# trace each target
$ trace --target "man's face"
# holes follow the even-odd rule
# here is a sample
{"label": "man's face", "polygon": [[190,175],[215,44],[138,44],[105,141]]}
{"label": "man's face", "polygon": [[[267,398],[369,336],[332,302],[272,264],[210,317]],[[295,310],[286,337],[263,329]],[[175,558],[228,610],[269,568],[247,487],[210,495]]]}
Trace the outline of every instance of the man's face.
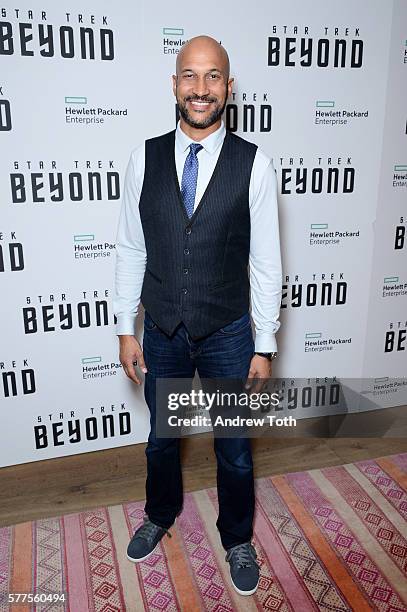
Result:
{"label": "man's face", "polygon": [[219,121],[224,109],[229,95],[231,94],[233,79],[228,79],[226,67],[222,56],[215,48],[186,49],[177,69],[177,75],[173,77],[173,89],[181,116],[187,124],[194,128],[203,129],[211,126]]}

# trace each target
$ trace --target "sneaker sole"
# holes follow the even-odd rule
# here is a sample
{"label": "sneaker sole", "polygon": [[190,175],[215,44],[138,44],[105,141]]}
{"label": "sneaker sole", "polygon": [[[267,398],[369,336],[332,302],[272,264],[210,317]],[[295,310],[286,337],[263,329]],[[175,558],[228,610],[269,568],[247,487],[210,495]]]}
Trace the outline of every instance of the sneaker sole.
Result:
{"label": "sneaker sole", "polygon": [[231,582],[234,588],[237,592],[239,594],[245,596],[249,596],[255,593],[258,587],[259,581],[259,579],[255,587],[249,591],[243,591],[238,588],[235,584],[231,578]]}
{"label": "sneaker sole", "polygon": [[157,547],[159,542],[158,542],[152,551],[151,551],[146,555],[144,557],[138,558],[133,558],[126,554],[127,559],[132,562],[135,563],[141,562],[142,561],[146,559],[154,552]]}
{"label": "sneaker sole", "polygon": [[[156,545],[148,554],[143,557],[139,558],[133,558],[126,554],[127,559],[132,562],[135,563],[141,562],[142,561],[148,558],[156,549],[161,540],[159,540]],[[176,519],[176,518],[175,518],[174,523],[175,525]]]}

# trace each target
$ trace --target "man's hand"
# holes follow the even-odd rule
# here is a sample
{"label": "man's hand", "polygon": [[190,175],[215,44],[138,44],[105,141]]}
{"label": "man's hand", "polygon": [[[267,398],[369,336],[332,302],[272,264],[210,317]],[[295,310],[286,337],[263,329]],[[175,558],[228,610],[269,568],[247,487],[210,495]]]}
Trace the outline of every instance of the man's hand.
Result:
{"label": "man's hand", "polygon": [[133,362],[137,362],[137,365],[143,373],[147,373],[147,369],[145,365],[142,348],[140,344],[134,335],[119,335],[120,349],[119,359],[127,376],[134,382],[139,385],[142,383],[136,373],[136,368]]}
{"label": "man's hand", "polygon": [[265,357],[258,355],[254,355],[251,361],[248,376],[245,387],[246,389],[250,389],[250,394],[255,393],[259,393],[266,385],[271,378],[272,368],[272,362]]}

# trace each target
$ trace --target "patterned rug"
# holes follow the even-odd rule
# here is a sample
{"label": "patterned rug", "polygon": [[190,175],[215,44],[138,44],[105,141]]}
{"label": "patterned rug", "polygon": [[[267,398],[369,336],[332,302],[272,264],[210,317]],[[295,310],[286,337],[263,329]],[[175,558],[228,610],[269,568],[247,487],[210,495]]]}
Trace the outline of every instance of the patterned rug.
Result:
{"label": "patterned rug", "polygon": [[[261,567],[261,580],[256,594],[247,598],[238,595],[231,586],[225,556],[215,524],[217,513],[216,488],[185,494],[184,510],[171,530],[172,538],[165,536],[152,556],[136,566],[127,560],[125,554],[130,535],[142,522],[144,502],[130,503],[7,527],[0,530],[0,610],[70,611],[75,612],[199,611],[224,612],[261,610],[307,612],[312,610],[361,612],[371,610],[394,612],[407,611],[407,591],[406,568],[407,562],[407,453],[347,465],[266,478],[256,479],[256,508],[254,541]],[[40,594],[66,593],[66,603],[16,604],[9,608],[7,593],[34,593]]]}

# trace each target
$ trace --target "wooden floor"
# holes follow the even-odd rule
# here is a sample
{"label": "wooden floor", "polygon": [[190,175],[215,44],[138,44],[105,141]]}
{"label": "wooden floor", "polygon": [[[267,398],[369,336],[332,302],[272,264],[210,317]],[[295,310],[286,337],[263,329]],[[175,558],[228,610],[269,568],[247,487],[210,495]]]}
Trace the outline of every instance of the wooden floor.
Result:
{"label": "wooden floor", "polygon": [[[0,526],[107,505],[145,498],[145,443],[130,446],[19,465],[0,469]],[[407,438],[322,438],[252,438],[252,447],[255,470],[255,477],[259,477],[335,465],[407,451]],[[189,436],[181,440],[184,490],[189,491],[216,485],[216,461],[213,449],[213,434]],[[400,435],[405,435],[405,408],[392,409],[404,430]]]}

